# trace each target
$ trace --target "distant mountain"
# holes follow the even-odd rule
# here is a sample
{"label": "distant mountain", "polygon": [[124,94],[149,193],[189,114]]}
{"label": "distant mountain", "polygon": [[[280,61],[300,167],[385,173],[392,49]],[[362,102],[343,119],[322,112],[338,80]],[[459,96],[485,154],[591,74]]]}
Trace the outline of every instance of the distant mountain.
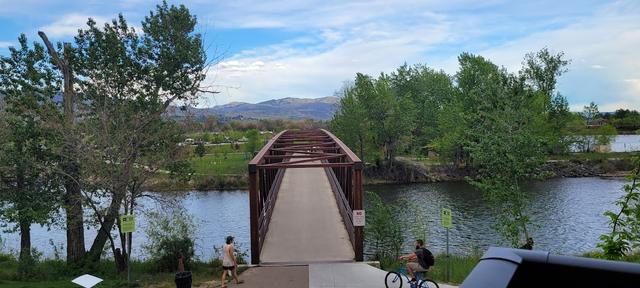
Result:
{"label": "distant mountain", "polygon": [[[189,111],[197,118],[204,118],[210,115],[227,118],[236,119],[273,119],[277,118],[294,119],[304,119],[327,120],[331,119],[338,107],[339,103],[339,98],[335,97],[324,97],[315,99],[295,98],[286,98],[270,100],[254,104],[242,102],[234,102],[209,108],[189,108]],[[184,116],[184,112],[176,110],[174,116]]]}

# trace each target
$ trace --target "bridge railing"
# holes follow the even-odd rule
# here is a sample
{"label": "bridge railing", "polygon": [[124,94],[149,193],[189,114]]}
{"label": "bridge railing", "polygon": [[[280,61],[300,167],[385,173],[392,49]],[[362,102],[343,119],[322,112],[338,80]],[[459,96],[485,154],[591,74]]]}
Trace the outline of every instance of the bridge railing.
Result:
{"label": "bridge railing", "polygon": [[363,227],[354,227],[352,218],[353,210],[363,210],[362,172],[363,166],[362,161],[341,141],[327,130],[285,130],[274,136],[249,163],[251,238],[251,256],[253,264],[259,264],[261,250],[268,230],[271,217],[285,170],[289,168],[308,168],[315,167],[324,168],[336,199],[339,210],[354,249],[356,261],[363,261]]}

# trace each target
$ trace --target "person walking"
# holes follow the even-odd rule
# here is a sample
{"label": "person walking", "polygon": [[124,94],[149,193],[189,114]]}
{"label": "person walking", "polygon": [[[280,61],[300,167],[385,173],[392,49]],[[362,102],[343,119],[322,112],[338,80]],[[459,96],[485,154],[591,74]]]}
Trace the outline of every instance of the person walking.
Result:
{"label": "person walking", "polygon": [[243,280],[239,280],[237,274],[237,263],[236,258],[234,253],[235,249],[233,243],[234,238],[231,235],[226,238],[226,243],[223,248],[223,270],[221,278],[221,288],[226,288],[227,287],[226,283],[226,279],[227,271],[230,271],[232,274],[232,276],[235,280],[236,284],[240,284],[244,282]]}

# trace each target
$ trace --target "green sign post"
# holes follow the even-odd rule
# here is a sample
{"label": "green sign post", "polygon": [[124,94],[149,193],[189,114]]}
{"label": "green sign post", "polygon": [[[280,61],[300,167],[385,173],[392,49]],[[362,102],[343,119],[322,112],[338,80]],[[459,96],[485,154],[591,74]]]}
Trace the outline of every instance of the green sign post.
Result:
{"label": "green sign post", "polygon": [[130,233],[135,232],[135,216],[133,215],[121,215],[120,218],[121,228],[121,232],[124,233]]}
{"label": "green sign post", "polygon": [[[135,216],[133,215],[121,215],[120,218],[121,233],[125,234],[125,237],[129,237],[130,240],[131,238],[131,234],[129,233],[135,232]],[[130,282],[130,256],[127,252],[127,277],[128,285]],[[131,245],[132,241],[125,241],[125,243],[129,243],[129,245]],[[124,251],[126,251],[127,250],[123,247]],[[130,250],[133,251],[133,249]]]}
{"label": "green sign post", "polygon": [[446,277],[446,281],[449,281],[450,277],[450,267],[449,246],[449,230],[452,226],[452,213],[451,209],[446,208],[442,208],[441,215],[441,223],[444,228],[446,228],[446,252],[447,262]]}

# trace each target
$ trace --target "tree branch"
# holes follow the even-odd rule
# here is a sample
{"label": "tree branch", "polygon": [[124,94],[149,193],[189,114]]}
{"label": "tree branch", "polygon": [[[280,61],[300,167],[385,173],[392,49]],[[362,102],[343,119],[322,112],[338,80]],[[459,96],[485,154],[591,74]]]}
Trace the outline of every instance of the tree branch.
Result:
{"label": "tree branch", "polygon": [[42,39],[44,43],[47,48],[49,53],[53,59],[55,63],[59,68],[59,69],[63,70],[66,63],[61,59],[60,58],[47,36],[44,32],[38,30],[38,34]]}

